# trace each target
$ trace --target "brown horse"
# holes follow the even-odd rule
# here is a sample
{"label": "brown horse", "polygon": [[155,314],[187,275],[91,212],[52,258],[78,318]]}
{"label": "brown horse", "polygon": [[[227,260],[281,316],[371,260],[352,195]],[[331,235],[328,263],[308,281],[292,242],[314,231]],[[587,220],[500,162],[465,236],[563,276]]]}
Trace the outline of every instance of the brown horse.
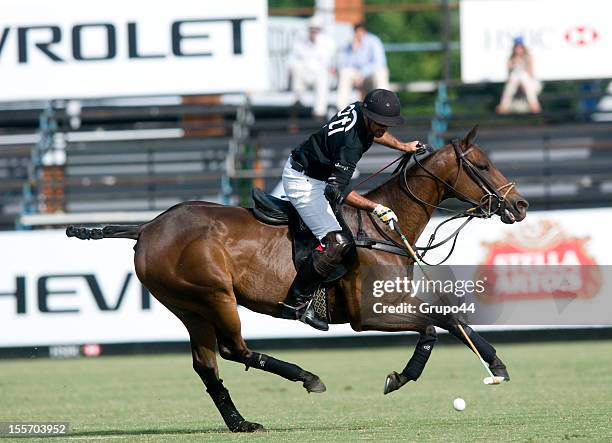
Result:
{"label": "brown horse", "polygon": [[[294,365],[250,350],[241,335],[241,325],[237,307],[241,305],[255,312],[279,317],[279,302],[284,300],[295,274],[292,258],[292,246],[287,226],[271,226],[256,220],[251,210],[202,202],[186,202],[171,208],[150,222],[137,226],[107,226],[102,230],[69,227],[66,234],[83,238],[128,238],[136,240],[135,268],[140,281],[154,296],[183,322],[190,335],[194,370],[198,373],[229,429],[238,432],[263,431],[262,425],[244,420],[234,405],[219,376],[215,350],[217,346],[221,357],[276,374],[292,381],[301,381],[308,392],[322,392],[326,389],[319,377]],[[411,226],[408,241],[414,245],[436,207],[443,199],[456,196],[472,202],[481,202],[496,194],[496,212],[506,224],[525,218],[528,204],[474,143],[475,127],[458,146],[447,145],[407,172],[396,174],[389,180],[367,194],[369,199],[394,209],[402,226]],[[407,257],[366,249],[358,249],[356,265],[329,291],[328,300],[331,323],[349,323],[354,330],[419,331],[420,337],[415,353],[403,372],[388,375],[385,393],[398,389],[408,381],[417,379],[422,371],[436,340],[434,325],[448,330],[466,343],[465,338],[456,331],[457,321],[433,319],[380,327],[364,324],[361,314],[360,273],[364,266],[387,265],[411,268],[412,264]],[[495,374],[509,378],[504,366],[495,353],[495,349],[466,325],[468,334]],[[363,216],[363,228],[369,237],[377,237],[382,226],[375,226],[373,219]],[[357,209],[344,207],[346,223],[356,232]]]}

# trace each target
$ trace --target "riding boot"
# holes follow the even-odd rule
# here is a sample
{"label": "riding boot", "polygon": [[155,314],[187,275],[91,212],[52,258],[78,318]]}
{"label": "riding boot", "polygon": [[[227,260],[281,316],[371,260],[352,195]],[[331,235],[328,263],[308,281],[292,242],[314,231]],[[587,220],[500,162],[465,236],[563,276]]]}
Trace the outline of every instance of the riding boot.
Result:
{"label": "riding boot", "polygon": [[327,321],[317,316],[312,303],[312,299],[315,292],[326,278],[318,273],[314,266],[313,256],[311,253],[302,264],[290,289],[287,299],[282,304],[281,317],[287,319],[297,319],[319,330],[326,331],[330,328]]}

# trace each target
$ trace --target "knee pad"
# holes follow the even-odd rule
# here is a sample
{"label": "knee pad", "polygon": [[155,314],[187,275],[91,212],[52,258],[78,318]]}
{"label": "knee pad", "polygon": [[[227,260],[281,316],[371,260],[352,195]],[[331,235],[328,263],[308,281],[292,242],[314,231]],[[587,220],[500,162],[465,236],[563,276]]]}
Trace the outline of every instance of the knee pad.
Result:
{"label": "knee pad", "polygon": [[313,263],[316,270],[320,275],[325,276],[329,275],[342,260],[353,244],[352,240],[341,231],[335,231],[327,234],[321,241],[323,247],[321,250],[317,248],[314,253],[313,258]]}

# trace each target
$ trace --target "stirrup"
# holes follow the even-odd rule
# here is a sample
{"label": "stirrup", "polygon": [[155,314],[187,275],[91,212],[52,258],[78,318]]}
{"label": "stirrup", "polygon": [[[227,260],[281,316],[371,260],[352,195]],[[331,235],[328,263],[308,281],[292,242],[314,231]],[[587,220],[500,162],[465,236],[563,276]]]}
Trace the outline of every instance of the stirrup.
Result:
{"label": "stirrup", "polygon": [[305,310],[309,305],[311,301],[307,301],[298,305],[299,306],[293,306],[286,303],[283,301],[278,303],[282,308],[282,318],[286,319],[297,320],[300,318],[301,311]]}
{"label": "stirrup", "polygon": [[317,315],[313,303],[312,299],[297,306],[292,306],[280,301],[279,303],[283,308],[283,314],[281,318],[298,320],[316,329],[324,331],[328,331],[329,327],[328,323]]}
{"label": "stirrup", "polygon": [[316,329],[323,331],[329,331],[329,326],[327,321],[319,317],[316,312],[313,303],[314,299],[311,299],[305,309],[303,313],[298,320]]}

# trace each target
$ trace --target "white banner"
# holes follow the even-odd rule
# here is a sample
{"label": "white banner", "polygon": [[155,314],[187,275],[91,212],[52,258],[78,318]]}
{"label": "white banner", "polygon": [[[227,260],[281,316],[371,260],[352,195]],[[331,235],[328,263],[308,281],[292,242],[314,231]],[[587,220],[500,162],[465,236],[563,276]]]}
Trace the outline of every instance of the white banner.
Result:
{"label": "white banner", "polygon": [[[609,226],[612,226],[612,208],[567,210],[529,212],[526,218],[522,222],[509,225],[503,224],[497,215],[490,219],[473,219],[459,235],[455,252],[446,263],[452,265],[551,265],[559,264],[578,265],[612,265],[612,252],[606,243],[609,236]],[[448,249],[444,247],[427,253],[428,261],[435,263],[446,256]],[[462,221],[461,219],[443,226],[437,235],[440,240],[455,230]],[[433,219],[427,227],[418,243],[420,247],[425,244],[436,225],[442,219]],[[564,263],[564,253],[569,251],[579,257],[578,261]],[[518,189],[520,193],[520,183]]]}
{"label": "white banner", "polygon": [[[187,332],[178,319],[143,290],[134,273],[132,241],[120,239],[85,241],[65,237],[64,231],[0,232],[0,347],[100,343],[120,343],[188,340]],[[612,253],[609,247],[609,228],[612,224],[612,209],[532,212],[523,223],[512,225],[502,225],[498,217],[488,220],[474,220],[461,234],[450,263],[466,265],[495,264],[553,264],[558,263],[612,265]],[[329,337],[354,334],[348,325],[332,325],[329,332],[320,332],[298,322],[276,319],[241,309],[242,329],[245,338]],[[422,235],[420,245],[424,244],[439,220],[434,219]],[[445,255],[445,251],[432,251],[426,257],[434,263]],[[453,232],[450,226],[445,232]],[[526,243],[529,247],[519,246]]]}
{"label": "white banner", "polygon": [[169,2],[152,2],[145,0],[109,0],[96,2],[75,0],[3,0],[0,18],[0,100],[18,100],[176,94],[201,94],[259,90],[267,88],[267,0],[177,0]]}
{"label": "white banner", "polygon": [[[74,344],[188,341],[188,334],[181,322],[143,289],[134,272],[134,240],[108,239],[97,241],[84,241],[66,237],[63,230],[0,232],[0,347]],[[243,335],[247,338],[265,338],[345,335],[351,331],[347,325],[338,326],[328,333],[319,332],[299,322],[276,319],[240,308],[240,313],[243,320]]]}
{"label": "white banner", "polygon": [[486,82],[501,82],[507,79],[507,62],[515,38],[522,37],[533,57],[535,76],[541,80],[612,78],[612,28],[610,22],[612,15],[612,1],[605,0],[460,0],[461,49],[461,70],[462,80],[467,83]]}

